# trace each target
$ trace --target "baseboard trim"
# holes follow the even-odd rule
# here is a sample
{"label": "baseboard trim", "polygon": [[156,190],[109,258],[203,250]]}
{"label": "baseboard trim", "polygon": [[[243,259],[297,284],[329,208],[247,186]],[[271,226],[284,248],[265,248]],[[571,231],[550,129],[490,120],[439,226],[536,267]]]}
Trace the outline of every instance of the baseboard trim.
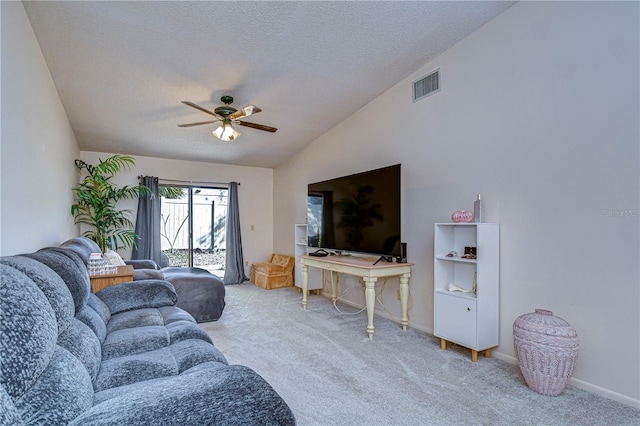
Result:
{"label": "baseboard trim", "polygon": [[[640,400],[632,398],[627,396],[576,378],[572,377],[569,381],[569,385],[589,392],[621,403],[640,410]],[[496,351],[492,351],[492,355],[496,358],[514,365],[519,365],[518,358]]]}
{"label": "baseboard trim", "polygon": [[[627,396],[582,380],[571,377],[569,385],[618,402],[640,410],[640,400],[632,398]],[[519,363],[516,357],[493,350],[491,353],[492,357],[517,366]],[[410,320],[408,326],[422,332],[433,335],[433,329],[428,328],[418,324],[412,323]],[[388,319],[395,320],[383,309],[376,307],[375,311],[375,315]],[[344,299],[340,299],[341,303],[360,309],[364,306]],[[331,294],[324,291],[321,293],[325,297],[331,298]]]}
{"label": "baseboard trim", "polygon": [[640,410],[640,399],[635,399],[619,393],[610,390],[575,378],[571,378],[569,384],[577,388],[582,389],[587,391],[635,408]]}

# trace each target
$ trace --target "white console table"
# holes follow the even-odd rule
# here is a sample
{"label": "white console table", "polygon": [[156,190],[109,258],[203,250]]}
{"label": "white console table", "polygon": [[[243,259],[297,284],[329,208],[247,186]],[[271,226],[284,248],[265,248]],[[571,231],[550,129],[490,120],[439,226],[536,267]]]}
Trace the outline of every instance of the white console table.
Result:
{"label": "white console table", "polygon": [[[318,257],[306,255],[299,256],[302,273],[302,308],[307,309],[308,268],[312,267],[339,273],[343,273],[362,277],[365,283],[365,298],[368,320],[367,331],[369,339],[373,339],[374,329],[373,321],[375,304],[375,286],[377,278],[399,276],[400,283],[401,323],[404,332],[408,323],[407,305],[408,301],[410,271],[413,263],[391,263],[382,261],[375,265],[375,259],[352,256],[336,256]],[[335,301],[337,297],[336,280],[332,280],[332,300]]]}

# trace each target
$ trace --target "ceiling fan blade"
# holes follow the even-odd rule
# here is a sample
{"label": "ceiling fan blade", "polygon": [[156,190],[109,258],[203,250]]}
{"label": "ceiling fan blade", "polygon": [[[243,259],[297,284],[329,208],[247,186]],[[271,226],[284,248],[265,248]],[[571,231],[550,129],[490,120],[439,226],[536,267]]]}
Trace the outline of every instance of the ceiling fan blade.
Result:
{"label": "ceiling fan blade", "polygon": [[212,121],[207,121],[194,123],[182,124],[176,125],[179,127],[188,127],[215,123],[221,121],[219,120],[210,120]]}
{"label": "ceiling fan blade", "polygon": [[222,118],[217,114],[191,102],[187,101],[182,101],[182,103],[191,107],[199,110],[206,113],[211,115],[221,120]]}
{"label": "ceiling fan blade", "polygon": [[235,112],[227,116],[231,119],[236,119],[249,116],[258,113],[262,111],[261,109],[253,105],[249,105]]}
{"label": "ceiling fan blade", "polygon": [[277,128],[267,126],[243,121],[236,121],[237,124],[248,127],[254,128],[256,129],[274,133],[275,132],[277,131]]}

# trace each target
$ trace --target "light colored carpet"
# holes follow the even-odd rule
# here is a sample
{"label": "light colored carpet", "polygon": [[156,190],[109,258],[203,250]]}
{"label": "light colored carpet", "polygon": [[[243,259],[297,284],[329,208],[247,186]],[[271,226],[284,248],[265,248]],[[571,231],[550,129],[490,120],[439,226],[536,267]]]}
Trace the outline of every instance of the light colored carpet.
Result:
{"label": "light colored carpet", "polygon": [[[469,350],[458,347],[441,351],[438,339],[411,328],[405,332],[390,320],[376,316],[374,340],[366,338],[366,313],[343,315],[336,311],[330,299],[311,294],[307,311],[301,309],[301,294],[294,288],[265,291],[249,283],[236,286],[227,286],[227,305],[221,318],[216,322],[200,324],[232,364],[241,364],[251,367],[264,377],[289,404],[300,426],[315,425],[640,425],[640,411],[570,386],[558,397],[541,396],[528,388],[517,366],[499,360],[480,357],[477,363],[471,363]],[[342,311],[353,312],[354,308],[341,304]]]}

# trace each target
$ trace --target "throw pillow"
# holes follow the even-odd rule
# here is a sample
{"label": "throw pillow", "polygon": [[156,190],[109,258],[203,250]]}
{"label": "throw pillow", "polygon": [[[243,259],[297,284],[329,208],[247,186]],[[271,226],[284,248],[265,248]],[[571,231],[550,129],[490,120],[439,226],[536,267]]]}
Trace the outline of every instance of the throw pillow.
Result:
{"label": "throw pillow", "polygon": [[124,266],[126,265],[124,261],[118,253],[110,249],[105,252],[105,256],[109,259],[110,263],[115,266]]}

